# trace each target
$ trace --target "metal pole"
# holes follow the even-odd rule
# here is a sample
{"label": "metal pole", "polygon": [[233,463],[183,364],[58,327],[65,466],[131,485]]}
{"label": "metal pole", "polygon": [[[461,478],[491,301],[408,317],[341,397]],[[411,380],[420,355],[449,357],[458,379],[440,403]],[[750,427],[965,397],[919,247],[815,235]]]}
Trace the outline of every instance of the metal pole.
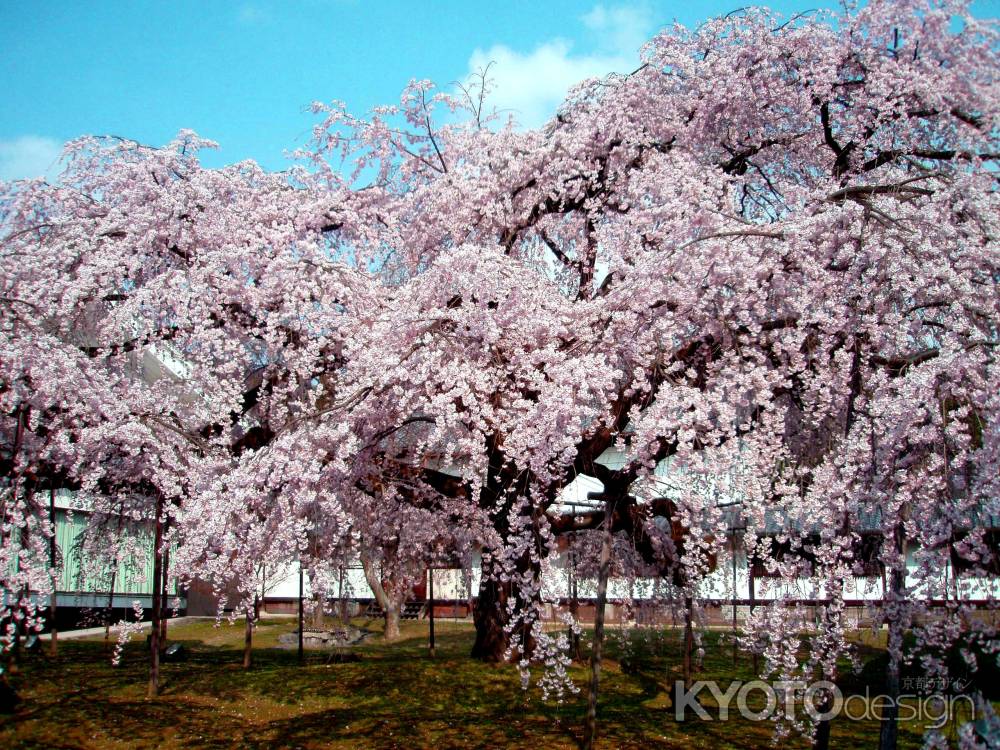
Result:
{"label": "metal pole", "polygon": [[299,560],[299,585],[298,608],[298,659],[301,664],[304,654],[303,647],[304,641],[303,637],[304,617],[303,607],[304,595],[304,585],[303,570],[301,562]]}
{"label": "metal pole", "polygon": [[430,654],[433,658],[435,654],[435,630],[434,607],[434,589],[433,568],[428,568],[429,586],[429,644]]}

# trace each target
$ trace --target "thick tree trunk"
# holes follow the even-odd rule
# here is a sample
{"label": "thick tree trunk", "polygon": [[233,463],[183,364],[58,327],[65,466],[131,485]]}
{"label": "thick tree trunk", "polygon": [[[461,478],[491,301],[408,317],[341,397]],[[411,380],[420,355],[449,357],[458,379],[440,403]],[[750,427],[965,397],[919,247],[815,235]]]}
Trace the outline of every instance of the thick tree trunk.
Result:
{"label": "thick tree trunk", "polygon": [[[476,630],[476,637],[471,654],[473,658],[493,663],[518,660],[524,656],[530,657],[534,651],[536,643],[532,634],[530,622],[523,622],[516,628],[510,627],[510,615],[508,611],[508,603],[513,601],[515,618],[532,604],[520,598],[516,578],[527,575],[538,576],[538,567],[526,553],[517,562],[515,580],[501,582],[496,571],[489,567],[483,568],[479,594],[473,609],[473,617]],[[516,638],[513,644],[511,640],[512,635]]]}
{"label": "thick tree trunk", "polygon": [[600,677],[607,589],[610,566],[612,543],[611,518],[613,514],[613,506],[608,502],[605,527],[599,561],[599,566],[593,642],[591,657],[591,671],[588,696],[588,704],[583,747],[587,750],[593,749],[597,734],[597,708]]}
{"label": "thick tree trunk", "polygon": [[400,624],[402,607],[405,601],[405,590],[394,590],[400,588],[391,586],[387,592],[376,565],[367,556],[362,556],[361,561],[366,580],[373,593],[376,601],[383,611],[384,623],[384,639],[389,641],[396,640],[400,637]]}
{"label": "thick tree trunk", "polygon": [[155,509],[153,557],[154,565],[152,587],[151,627],[150,646],[150,671],[147,698],[153,698],[158,694],[159,686],[160,644],[160,624],[162,600],[161,596],[162,572],[162,558],[160,551],[163,535],[163,521],[162,517],[163,499],[158,495],[156,500]]}
{"label": "thick tree trunk", "polygon": [[400,629],[401,613],[401,608],[399,605],[384,607],[384,638],[388,641],[399,640],[401,633]]}
{"label": "thick tree trunk", "polygon": [[323,602],[323,595],[320,593],[316,593],[313,598],[312,625],[314,629],[319,630],[323,629],[325,622]]}
{"label": "thick tree trunk", "polygon": [[505,660],[509,644],[509,635],[506,630],[507,616],[508,585],[490,577],[484,572],[480,585],[479,595],[474,604],[473,613],[476,635],[471,655],[474,658],[493,663],[501,662]]}

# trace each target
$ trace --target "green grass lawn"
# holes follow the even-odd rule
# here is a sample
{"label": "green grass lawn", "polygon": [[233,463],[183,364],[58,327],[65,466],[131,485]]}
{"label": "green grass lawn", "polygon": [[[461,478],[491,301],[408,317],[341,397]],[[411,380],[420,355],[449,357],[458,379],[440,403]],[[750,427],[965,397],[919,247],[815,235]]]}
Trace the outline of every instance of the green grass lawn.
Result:
{"label": "green grass lawn", "polygon": [[[24,700],[15,716],[0,717],[0,748],[463,748],[468,747],[573,748],[578,746],[585,710],[585,689],[563,704],[542,701],[537,690],[522,691],[516,668],[481,664],[468,658],[474,632],[468,623],[437,622],[437,657],[427,655],[427,621],[404,622],[403,640],[387,645],[377,634],[350,651],[358,661],[332,660],[329,652],[309,651],[300,666],[295,651],[278,648],[278,634],[295,630],[294,618],[265,619],[256,631],[253,669],[241,669],[243,624],[192,622],[172,627],[169,640],[186,644],[190,654],[186,662],[163,665],[161,697],[145,701],[147,675],[144,642],[129,644],[120,667],[110,666],[110,650],[101,640],[61,642],[55,660],[43,653],[26,655],[14,680]],[[680,632],[668,631],[628,661],[612,642],[604,669],[599,714],[601,748],[770,748],[771,724],[731,717],[729,721],[674,721],[667,690],[680,673]],[[741,654],[735,667],[726,635],[708,633],[706,662],[697,679],[752,680],[749,656]],[[873,747],[877,741],[878,723],[835,720],[832,730],[831,748]],[[920,727],[906,724],[901,727],[901,747],[920,747]],[[573,676],[582,689],[586,684],[586,663],[575,665]],[[877,644],[863,649],[868,657],[878,656]],[[354,622],[377,631],[379,622]]]}

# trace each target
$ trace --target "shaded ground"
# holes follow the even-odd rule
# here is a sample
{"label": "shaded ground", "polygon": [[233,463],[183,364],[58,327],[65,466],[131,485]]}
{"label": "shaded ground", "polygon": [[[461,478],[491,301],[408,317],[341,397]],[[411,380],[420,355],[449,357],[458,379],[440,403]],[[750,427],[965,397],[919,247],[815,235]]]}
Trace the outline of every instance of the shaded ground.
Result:
{"label": "shaded ground", "polygon": [[[16,679],[25,702],[13,717],[0,717],[0,747],[5,748],[462,748],[576,748],[580,736],[586,701],[583,691],[563,704],[541,701],[537,690],[523,692],[514,667],[484,665],[468,658],[474,631],[465,623],[437,622],[437,657],[427,656],[427,621],[403,622],[403,641],[387,645],[377,635],[351,650],[360,660],[339,663],[329,652],[310,651],[300,666],[295,651],[278,648],[277,636],[296,627],[292,618],[263,620],[255,636],[254,668],[241,669],[243,623],[216,628],[208,621],[172,627],[169,640],[186,644],[191,654],[185,663],[163,665],[162,697],[145,701],[146,669],[144,645],[131,643],[119,668],[110,666],[110,649],[100,640],[63,642],[56,660],[37,653],[25,658]],[[600,707],[601,748],[770,748],[771,724],[731,717],[729,721],[675,721],[666,691],[680,671],[680,633],[669,630],[642,642],[628,654],[613,642],[605,668]],[[697,679],[753,680],[748,656],[741,654],[736,667],[725,635],[709,633],[705,668]],[[877,743],[877,722],[834,721],[831,748],[872,747]],[[909,723],[902,728],[902,747],[920,747],[920,727]],[[585,685],[585,664],[572,670],[577,685]],[[879,655],[875,644],[864,649],[869,659]],[[356,621],[357,625],[378,629],[378,622]],[[864,687],[855,677],[851,688]],[[783,747],[805,746],[784,742]]]}

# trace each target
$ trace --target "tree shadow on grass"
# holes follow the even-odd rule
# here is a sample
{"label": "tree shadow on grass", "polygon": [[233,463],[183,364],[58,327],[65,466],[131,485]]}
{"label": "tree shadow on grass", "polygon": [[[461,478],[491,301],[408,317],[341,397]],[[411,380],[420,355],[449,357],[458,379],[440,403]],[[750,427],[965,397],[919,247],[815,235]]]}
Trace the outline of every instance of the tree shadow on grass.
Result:
{"label": "tree shadow on grass", "polygon": [[[361,660],[342,664],[330,660],[330,651],[307,651],[301,666],[295,649],[277,648],[275,635],[295,627],[292,620],[262,630],[264,647],[254,649],[254,667],[242,670],[241,627],[213,629],[204,623],[171,631],[189,652],[186,662],[163,664],[161,697],[144,701],[147,679],[147,653],[143,642],[127,645],[121,667],[111,668],[109,650],[98,642],[65,642],[54,660],[43,654],[27,655],[22,667],[25,703],[14,718],[0,719],[0,747],[35,748],[171,747],[176,748],[461,748],[468,747],[575,748],[580,740],[586,708],[585,690],[561,703],[540,701],[537,691],[522,693],[517,670],[509,665],[487,665],[467,657],[474,633],[468,627],[442,628],[437,639],[437,657],[429,657],[424,623],[409,624],[402,639],[390,644],[375,638],[351,649]],[[602,678],[599,708],[599,747],[656,747],[769,748],[772,727],[768,722],[676,720],[664,695],[679,674],[680,646],[670,633],[649,657],[623,674],[613,645]],[[749,657],[742,656],[735,666],[712,634],[706,637],[706,664],[697,679],[752,679]],[[869,746],[877,736],[877,727],[834,722],[834,739],[843,747]],[[586,686],[587,664],[579,661],[570,669],[577,686]],[[805,746],[797,740],[785,746]]]}

